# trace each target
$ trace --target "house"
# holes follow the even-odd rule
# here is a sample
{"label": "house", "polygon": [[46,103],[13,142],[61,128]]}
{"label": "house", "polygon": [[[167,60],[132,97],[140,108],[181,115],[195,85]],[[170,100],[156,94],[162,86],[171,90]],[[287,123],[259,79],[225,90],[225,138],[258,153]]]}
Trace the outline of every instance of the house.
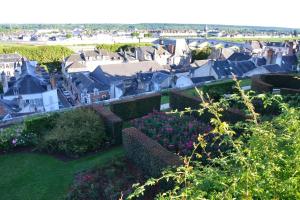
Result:
{"label": "house", "polygon": [[151,89],[150,87],[153,76],[153,73],[151,72],[148,72],[144,73],[137,73],[136,77],[138,84],[138,89],[144,91],[144,92],[148,92],[152,90]]}
{"label": "house", "polygon": [[163,89],[170,88],[172,85],[172,76],[164,71],[159,71],[161,72],[155,72],[152,77],[150,84],[150,91],[159,91]]}
{"label": "house", "polygon": [[95,70],[94,69],[100,65],[116,64],[120,64],[132,60],[130,59],[126,60],[126,56],[123,51],[122,55],[121,53],[119,53],[109,52],[105,50],[102,49],[98,50],[82,51],[83,52],[77,54],[73,54],[66,58],[62,63],[62,72],[66,75],[69,73],[74,73],[87,71],[91,72]]}
{"label": "house", "polygon": [[244,53],[239,52],[235,52],[227,59],[230,61],[242,61],[249,60],[251,57],[251,55]]}
{"label": "house", "polygon": [[190,77],[188,76],[180,75],[182,76],[180,76],[176,78],[176,82],[175,87],[180,88],[188,87],[194,85],[194,84]]}
{"label": "house", "polygon": [[110,87],[109,86],[99,82],[90,77],[89,76],[79,72],[80,73],[73,73],[71,74],[69,79],[68,80],[68,84],[69,90],[70,90],[75,101],[77,101],[81,103],[82,104],[90,104],[109,99],[109,91]]}
{"label": "house", "polygon": [[193,77],[200,77],[211,76],[212,72],[211,71],[211,67],[214,61],[206,59],[208,60],[195,60],[191,65],[192,68],[190,72],[192,78]]}
{"label": "house", "polygon": [[169,60],[171,56],[171,54],[161,46],[159,45],[157,46],[147,46],[139,47],[135,48],[135,50],[136,58],[140,61],[154,61],[160,64],[161,65],[167,65],[169,64]]}
{"label": "house", "polygon": [[50,111],[54,111],[59,109],[57,92],[54,79],[49,80],[48,76],[42,73],[39,73],[38,67],[31,62],[27,61],[23,61],[22,63],[20,76],[15,78],[16,79],[11,79],[11,82],[8,82],[6,75],[2,72],[1,74],[4,91],[3,100],[15,100],[18,104],[21,113],[25,113]]}
{"label": "house", "polygon": [[213,60],[225,60],[229,58],[233,53],[234,55],[234,50],[230,48],[213,48],[212,51],[211,55],[207,58]]}
{"label": "house", "polygon": [[285,68],[282,67],[277,64],[272,64],[270,65],[266,65],[260,66],[254,69],[247,72],[244,76],[248,76],[249,77],[260,74],[277,73],[283,73],[287,72]]}
{"label": "house", "polygon": [[22,62],[22,58],[25,59],[20,55],[16,53],[12,53],[14,54],[0,54],[0,73],[3,72],[5,73],[8,78],[15,76],[15,73],[19,73],[21,68]]}
{"label": "house", "polygon": [[[144,62],[132,63],[123,63],[119,64],[103,65],[96,68],[90,75],[98,81],[105,84],[110,85],[111,89],[110,88],[110,98],[117,98],[121,96],[126,94],[133,93],[133,90],[137,90],[138,86],[138,81],[136,77],[138,73],[143,73],[161,71],[167,71],[169,70],[168,66],[163,66],[154,61],[142,61]],[[121,94],[121,90],[123,93]]]}
{"label": "house", "polygon": [[262,42],[258,41],[247,41],[244,46],[246,50],[254,54],[261,54],[263,50],[264,46],[264,44]]}

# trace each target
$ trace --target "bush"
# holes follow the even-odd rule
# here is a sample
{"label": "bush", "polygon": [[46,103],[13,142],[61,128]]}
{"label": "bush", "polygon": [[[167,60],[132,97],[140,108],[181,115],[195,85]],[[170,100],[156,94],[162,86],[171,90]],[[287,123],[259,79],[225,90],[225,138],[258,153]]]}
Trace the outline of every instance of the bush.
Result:
{"label": "bush", "polygon": [[145,115],[152,112],[154,110],[160,111],[161,94],[155,93],[157,94],[153,94],[132,98],[134,99],[127,100],[123,100],[117,101],[112,103],[110,107],[112,112],[113,112],[117,115],[122,119],[124,120],[128,120],[144,116]]}
{"label": "bush", "polygon": [[159,144],[135,128],[128,128],[123,130],[123,144],[127,158],[128,158],[132,161],[139,167],[147,174],[151,176],[159,176],[162,170],[163,169],[169,166],[178,166],[182,164],[178,156],[168,151]]}
{"label": "bush", "polygon": [[0,135],[0,152],[6,152],[11,151],[18,147],[26,147],[33,146],[36,142],[37,138],[35,134],[31,133],[24,132],[24,127],[21,123],[21,125],[14,125],[10,127],[1,130]]}
{"label": "bush", "polygon": [[93,110],[80,108],[76,110],[66,112],[59,115],[56,121],[55,127],[46,135],[43,138],[43,140],[40,145],[40,148],[48,152],[53,153],[62,153],[68,156],[77,157],[85,153],[94,151],[98,150],[105,145],[107,137],[104,127],[103,121]]}

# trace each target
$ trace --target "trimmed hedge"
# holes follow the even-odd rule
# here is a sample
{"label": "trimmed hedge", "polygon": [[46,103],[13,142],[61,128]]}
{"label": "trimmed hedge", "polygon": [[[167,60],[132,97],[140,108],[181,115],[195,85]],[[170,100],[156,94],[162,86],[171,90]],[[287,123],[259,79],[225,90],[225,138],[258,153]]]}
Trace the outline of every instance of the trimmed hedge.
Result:
{"label": "trimmed hedge", "polygon": [[235,88],[235,81],[231,80],[228,80],[228,81],[217,83],[215,83],[211,85],[204,85],[202,88],[202,90],[204,94],[208,94],[212,99],[218,100],[225,94],[230,94],[235,93],[236,89]]}
{"label": "trimmed hedge", "polygon": [[[173,110],[184,111],[186,107],[187,108],[192,108],[190,109],[196,110],[200,108],[201,100],[200,98],[190,96],[182,92],[178,91],[171,91],[170,94],[170,108]],[[242,120],[245,120],[246,118],[245,114],[240,110],[238,109],[229,108],[228,110],[224,111],[222,119],[228,122],[235,123]],[[212,114],[206,111],[201,115],[196,111],[191,113],[193,114],[192,115],[198,119],[204,122],[209,123],[212,117]]]}
{"label": "trimmed hedge", "polygon": [[128,128],[123,130],[123,145],[125,150],[126,156],[145,172],[147,175],[156,177],[160,175],[163,169],[169,166],[179,166],[183,163],[178,156],[168,151],[163,147],[155,141],[151,139],[139,130],[135,128]]}
{"label": "trimmed hedge", "polygon": [[25,125],[25,132],[29,132],[34,134],[38,136],[39,137],[43,135],[52,129],[53,129],[56,123],[56,120],[59,115],[59,113],[56,113],[52,114],[48,114],[32,118],[26,119],[24,123]]}
{"label": "trimmed hedge", "polygon": [[121,118],[120,118],[108,109],[100,105],[94,105],[90,107],[90,108],[96,111],[97,114],[102,118],[104,122],[105,128],[108,134],[107,134],[110,138],[110,142],[111,140],[113,144],[122,144],[122,132],[123,122]]}
{"label": "trimmed hedge", "polygon": [[280,88],[281,95],[282,94],[295,94],[300,93],[300,79],[295,76],[296,75],[282,74],[264,74],[266,75],[261,75],[253,76],[252,78],[252,82],[251,89],[259,93],[261,93],[272,92],[273,88]]}
{"label": "trimmed hedge", "polygon": [[124,120],[129,120],[140,117],[152,112],[154,110],[160,111],[161,95],[162,94],[157,93],[153,94],[136,97],[132,99],[128,100],[122,100],[114,102],[110,105],[111,111]]}

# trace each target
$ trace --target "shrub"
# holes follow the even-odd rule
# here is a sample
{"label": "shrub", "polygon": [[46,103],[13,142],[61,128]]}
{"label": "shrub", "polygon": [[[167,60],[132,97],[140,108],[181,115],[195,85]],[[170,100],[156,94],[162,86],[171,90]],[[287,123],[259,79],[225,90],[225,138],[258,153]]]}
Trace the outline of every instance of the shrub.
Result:
{"label": "shrub", "polygon": [[123,100],[117,101],[112,103],[110,107],[112,112],[113,112],[117,115],[122,119],[124,120],[128,120],[140,117],[145,115],[153,111],[154,110],[160,110],[161,94],[157,93],[156,94],[152,94],[133,98],[134,99],[127,100]]}
{"label": "shrub", "polygon": [[24,132],[24,128],[23,124],[19,125],[14,125],[7,128],[1,130],[0,135],[0,152],[4,152],[11,151],[16,148],[19,147],[27,147],[31,146],[35,144],[37,139],[35,134],[31,133]]}
{"label": "shrub", "polygon": [[168,151],[159,144],[153,140],[148,137],[137,129],[135,128],[128,128],[123,130],[123,144],[127,158],[128,158],[132,161],[139,167],[147,174],[151,176],[156,176],[160,175],[161,171],[165,168],[169,166],[180,166],[181,162],[178,156]]}
{"label": "shrub", "polygon": [[[222,142],[231,144],[233,148],[229,153],[224,156],[214,158],[209,165],[204,166],[200,160],[191,161],[187,158],[184,166],[169,170],[165,170],[162,176],[156,179],[152,178],[145,184],[139,187],[128,199],[139,196],[145,191],[145,187],[154,185],[162,180],[175,181],[174,187],[168,191],[159,194],[156,199],[299,199],[300,195],[300,176],[299,172],[300,168],[299,162],[300,158],[300,112],[299,108],[291,108],[286,104],[281,103],[280,107],[282,114],[271,119],[264,120],[254,112],[250,97],[239,88],[240,94],[240,98],[244,102],[245,106],[251,117],[247,122],[240,123],[235,126],[231,126],[219,119],[225,103],[205,102],[200,105],[208,109],[214,116],[212,119],[215,129],[219,131],[219,137],[224,136]],[[197,143],[195,149],[199,148],[203,149],[210,143],[205,142],[204,138],[200,135]],[[233,128],[238,128],[246,133],[243,137],[235,138],[236,133]],[[264,103],[270,104],[270,99],[265,99]]]}
{"label": "shrub", "polygon": [[40,145],[40,148],[48,152],[53,153],[62,153],[72,157],[76,157],[88,152],[90,152],[98,150],[105,145],[107,137],[104,127],[103,120],[93,111],[89,109],[80,108],[75,110],[62,113],[57,118],[55,127],[46,135],[43,138],[43,140]]}

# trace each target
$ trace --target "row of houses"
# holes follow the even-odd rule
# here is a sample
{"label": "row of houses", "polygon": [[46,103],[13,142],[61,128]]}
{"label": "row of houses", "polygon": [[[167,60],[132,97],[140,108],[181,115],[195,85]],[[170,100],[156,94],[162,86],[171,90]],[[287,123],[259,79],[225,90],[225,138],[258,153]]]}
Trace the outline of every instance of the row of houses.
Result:
{"label": "row of houses", "polygon": [[[0,64],[8,67],[4,69],[2,67],[1,77],[1,81],[3,89],[3,93],[0,100],[0,119],[5,120],[17,116],[31,114],[29,113],[54,111],[59,109],[59,103],[55,81],[42,66],[40,66],[34,61],[29,61],[25,58],[17,54],[7,54],[5,55],[0,55],[1,59]],[[7,72],[12,72],[13,70],[14,74]]]}

